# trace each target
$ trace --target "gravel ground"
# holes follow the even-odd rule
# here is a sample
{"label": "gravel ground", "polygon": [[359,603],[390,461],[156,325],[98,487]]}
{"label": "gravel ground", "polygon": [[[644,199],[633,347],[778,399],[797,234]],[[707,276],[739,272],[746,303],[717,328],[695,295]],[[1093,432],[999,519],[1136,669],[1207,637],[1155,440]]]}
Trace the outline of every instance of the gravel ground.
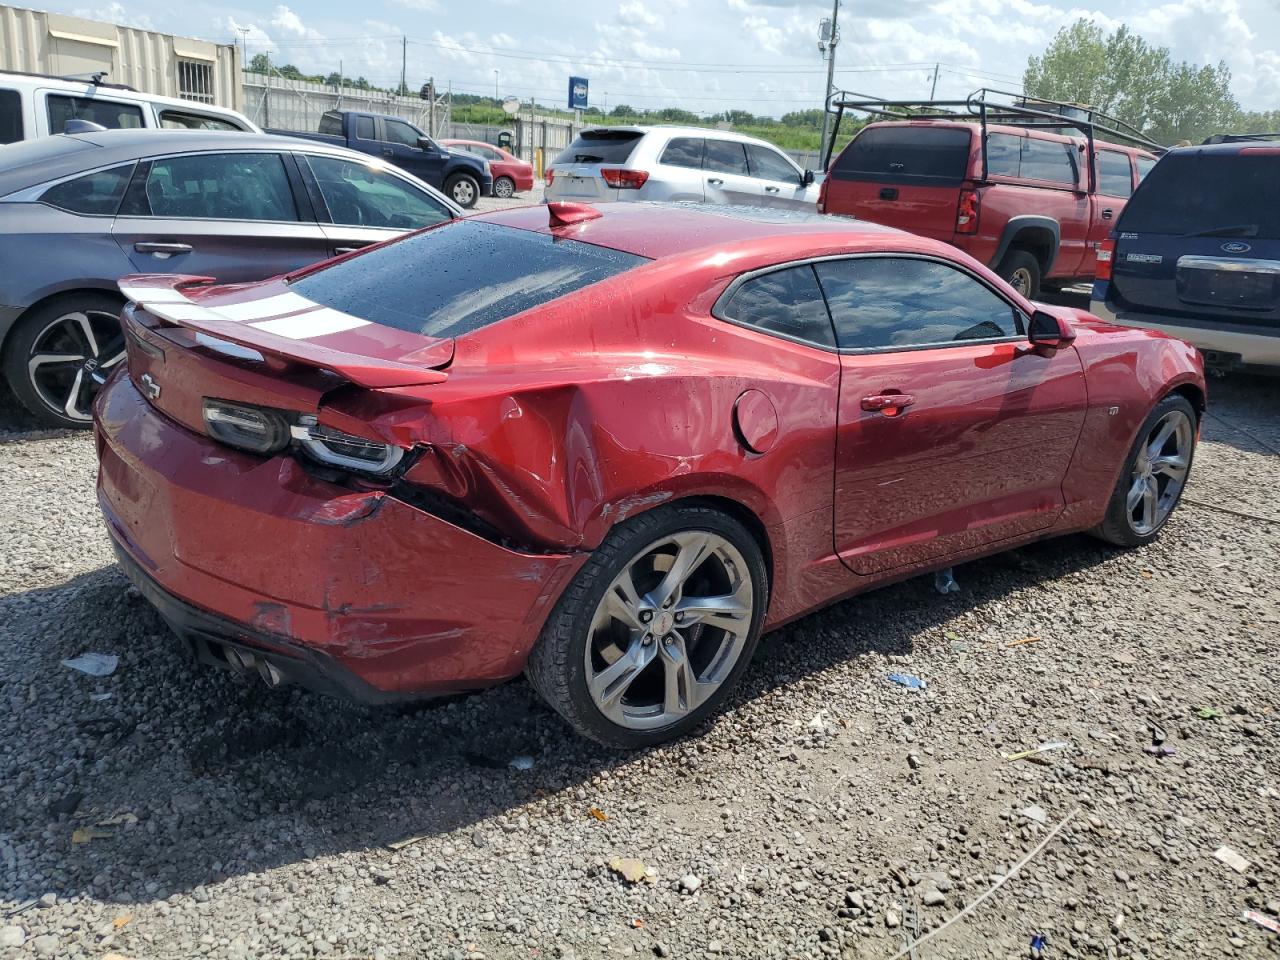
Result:
{"label": "gravel ground", "polygon": [[[1076,536],[957,568],[961,593],[940,596],[926,577],[843,603],[767,636],[743,690],[693,738],[635,755],[616,755],[574,738],[521,680],[461,701],[415,709],[360,709],[296,691],[272,693],[183,659],[161,623],[115,569],[93,498],[93,441],[85,434],[36,434],[10,404],[0,406],[0,625],[0,957],[490,957],[890,957],[976,900],[1077,808],[1065,828],[991,897],[915,953],[920,958],[1026,957],[1040,935],[1045,957],[1280,957],[1280,937],[1240,917],[1245,909],[1280,915],[1280,668],[1280,382],[1240,377],[1211,383],[1212,405],[1186,502],[1154,546],[1126,554]],[[59,664],[86,651],[119,655],[116,673],[95,681]],[[652,874],[632,885],[609,866],[613,858],[637,858]],[[1061,739],[1069,748],[1010,762],[1001,755]],[[914,693],[885,681],[894,670],[926,678],[928,690]],[[1251,863],[1242,874],[1212,856],[1225,845]],[[1175,755],[1151,755],[1157,739]]]}

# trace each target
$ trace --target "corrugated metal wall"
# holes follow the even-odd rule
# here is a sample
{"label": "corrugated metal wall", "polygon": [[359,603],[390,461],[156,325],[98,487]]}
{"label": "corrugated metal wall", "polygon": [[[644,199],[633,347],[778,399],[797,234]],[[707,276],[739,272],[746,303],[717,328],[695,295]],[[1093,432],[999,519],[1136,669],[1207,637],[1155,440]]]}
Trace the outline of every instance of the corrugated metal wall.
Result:
{"label": "corrugated metal wall", "polygon": [[[240,50],[233,44],[219,44],[68,16],[0,5],[0,71],[6,70],[57,75],[86,75],[106,70],[109,82],[124,83],[146,93],[175,97],[184,96],[243,111],[244,101],[240,78]],[[179,88],[179,62],[193,65],[186,71],[188,89]]]}

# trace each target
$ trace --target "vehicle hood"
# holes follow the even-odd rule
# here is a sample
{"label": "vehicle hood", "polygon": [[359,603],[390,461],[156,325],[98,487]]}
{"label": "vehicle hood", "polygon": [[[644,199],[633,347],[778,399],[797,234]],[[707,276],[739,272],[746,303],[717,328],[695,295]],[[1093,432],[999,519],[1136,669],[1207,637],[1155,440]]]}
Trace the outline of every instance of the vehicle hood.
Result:
{"label": "vehicle hood", "polygon": [[165,324],[187,328],[212,339],[204,346],[236,357],[235,347],[338,374],[352,383],[369,388],[409,386],[444,382],[448,375],[441,370],[453,360],[453,338],[434,338],[377,324],[316,303],[293,292],[284,278],[243,285],[215,287],[213,278],[176,275],[134,275],[123,278],[118,285],[123,295]]}

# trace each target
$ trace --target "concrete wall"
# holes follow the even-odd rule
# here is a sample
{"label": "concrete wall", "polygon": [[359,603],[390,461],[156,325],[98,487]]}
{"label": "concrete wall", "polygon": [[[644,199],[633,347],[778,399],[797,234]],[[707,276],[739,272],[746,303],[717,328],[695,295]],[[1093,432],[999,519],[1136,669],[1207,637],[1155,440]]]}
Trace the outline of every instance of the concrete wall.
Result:
{"label": "concrete wall", "polygon": [[0,70],[82,77],[105,70],[108,82],[123,83],[147,93],[176,97],[188,95],[180,86],[180,63],[192,66],[187,76],[210,79],[204,97],[191,96],[221,106],[243,110],[239,49],[234,45],[213,43],[58,14],[0,5]]}

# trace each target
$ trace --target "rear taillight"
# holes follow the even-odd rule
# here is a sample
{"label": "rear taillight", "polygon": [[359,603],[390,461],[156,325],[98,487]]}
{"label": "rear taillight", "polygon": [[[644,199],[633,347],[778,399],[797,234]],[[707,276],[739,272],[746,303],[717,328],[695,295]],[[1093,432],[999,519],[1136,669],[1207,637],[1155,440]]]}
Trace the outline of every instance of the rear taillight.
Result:
{"label": "rear taillight", "polygon": [[819,213],[825,213],[825,211],[829,178],[824,178],[820,186],[817,204],[817,209]]}
{"label": "rear taillight", "polygon": [[288,445],[290,437],[290,425],[280,411],[206,398],[203,402],[203,418],[208,434],[214,439],[233,447],[259,454],[268,454],[282,450]]}
{"label": "rear taillight", "polygon": [[620,189],[638,189],[642,187],[649,177],[648,171],[608,168],[602,168],[599,172],[609,187]]}
{"label": "rear taillight", "polygon": [[343,432],[319,425],[314,416],[304,415],[298,418],[298,422],[291,430],[291,434],[306,453],[321,463],[346,469],[379,474],[390,472],[401,460],[403,451],[398,447]]}
{"label": "rear taillight", "polygon": [[956,233],[961,234],[974,234],[978,231],[979,208],[979,199],[977,191],[970,189],[961,189],[960,194],[956,222]]}
{"label": "rear taillight", "polygon": [[545,186],[552,186],[555,172],[553,167],[547,167],[544,172]]}
{"label": "rear taillight", "polygon": [[1112,277],[1112,272],[1116,242],[1114,238],[1109,238],[1102,241],[1096,249],[1096,266],[1095,279],[1109,281]]}

